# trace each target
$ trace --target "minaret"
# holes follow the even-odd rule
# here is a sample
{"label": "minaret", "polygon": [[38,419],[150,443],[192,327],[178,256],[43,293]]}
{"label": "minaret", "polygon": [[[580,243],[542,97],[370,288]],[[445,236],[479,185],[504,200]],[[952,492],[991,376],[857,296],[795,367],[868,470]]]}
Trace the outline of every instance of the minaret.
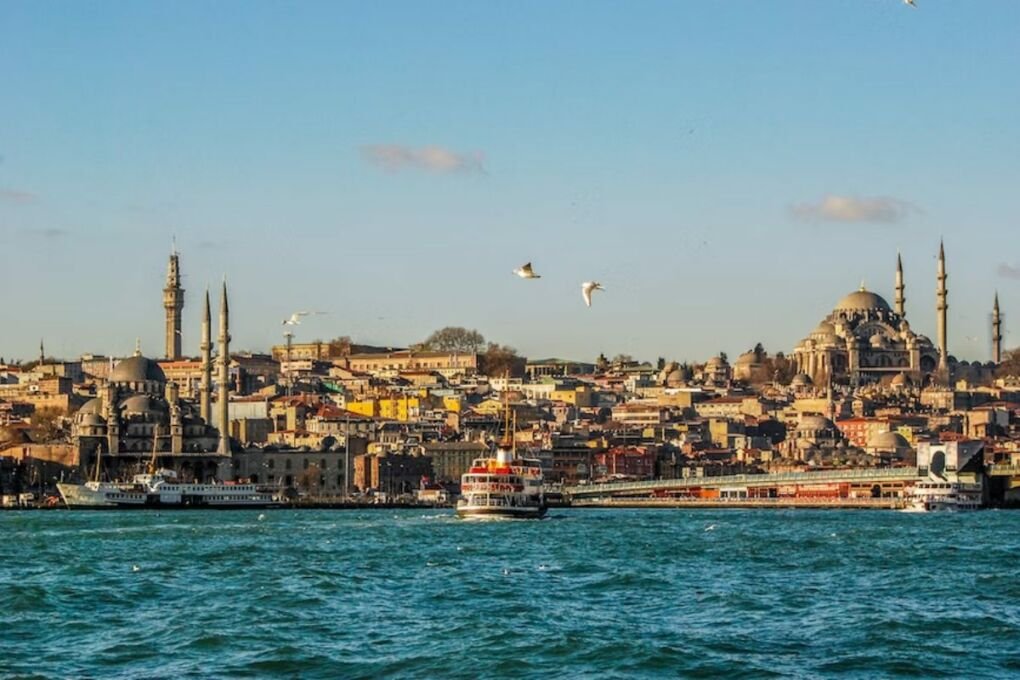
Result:
{"label": "minaret", "polygon": [[166,285],[163,291],[163,302],[166,318],[166,335],[165,342],[167,359],[176,360],[181,357],[181,327],[182,309],[184,305],[184,291],[181,287],[178,253],[175,246],[171,252],[168,265]]}
{"label": "minaret", "polygon": [[944,247],[943,243],[940,239],[940,246],[937,269],[937,337],[940,355],[938,369],[940,376],[944,379],[948,380],[947,312],[948,306],[946,280],[947,281]]}
{"label": "minaret", "polygon": [[45,365],[45,357],[44,344],[43,339],[40,339],[40,343],[39,347],[40,351],[39,362],[39,366]]}
{"label": "minaret", "polygon": [[226,283],[224,279],[221,297],[220,316],[219,349],[217,358],[218,370],[218,394],[217,409],[218,413],[217,424],[220,435],[219,440],[218,453],[225,454],[230,454],[229,435],[229,365],[230,361],[229,348],[229,314]]}
{"label": "minaret", "polygon": [[212,346],[211,337],[211,317],[209,293],[207,289],[205,295],[204,310],[201,328],[201,341],[200,345],[201,357],[200,412],[200,416],[208,426],[212,424],[211,407],[212,362],[211,355]]}
{"label": "minaret", "polygon": [[996,364],[1001,363],[1001,345],[1002,341],[1001,324],[1001,317],[997,292],[996,291],[994,302],[992,316],[992,361]]}
{"label": "minaret", "polygon": [[905,289],[901,255],[897,253],[897,265],[895,281],[895,311],[901,318],[905,318]]}

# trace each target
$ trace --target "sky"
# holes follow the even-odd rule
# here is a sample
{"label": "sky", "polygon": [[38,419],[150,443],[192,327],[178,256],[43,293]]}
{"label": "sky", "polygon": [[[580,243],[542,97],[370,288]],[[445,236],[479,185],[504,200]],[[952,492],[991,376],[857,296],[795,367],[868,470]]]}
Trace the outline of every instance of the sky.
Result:
{"label": "sky", "polygon": [[[43,337],[48,355],[129,354],[138,338],[147,355],[163,354],[162,286],[174,236],[185,276],[184,352],[198,354],[201,293],[228,280],[233,348],[261,351],[282,340],[281,320],[300,309],[325,311],[296,327],[296,342],[347,335],[358,341],[403,347],[446,325],[466,326],[532,357],[561,356],[590,361],[600,353],[695,361],[725,350],[731,357],[762,341],[767,350],[788,352],[849,292],[864,284],[892,301],[896,253],[903,254],[911,328],[934,337],[935,255],[944,237],[948,262],[950,352],[963,359],[989,359],[992,294],[999,291],[1009,347],[1020,344],[1020,271],[1020,40],[1020,2],[917,0],[916,10],[897,0],[612,1],[196,2],[44,2],[9,0],[0,9],[0,357],[33,359]],[[522,281],[510,272],[530,259],[542,279]],[[580,283],[602,282],[591,309],[581,301]]]}

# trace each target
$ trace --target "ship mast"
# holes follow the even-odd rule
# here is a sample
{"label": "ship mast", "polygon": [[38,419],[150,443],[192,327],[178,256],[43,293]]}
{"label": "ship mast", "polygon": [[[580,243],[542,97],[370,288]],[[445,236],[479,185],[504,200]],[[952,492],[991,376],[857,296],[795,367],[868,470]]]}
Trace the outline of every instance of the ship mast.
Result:
{"label": "ship mast", "polygon": [[152,454],[149,465],[149,469],[148,471],[150,475],[155,474],[156,468],[158,441],[158,424],[154,426],[153,435],[153,445]]}
{"label": "ship mast", "polygon": [[97,446],[96,451],[97,455],[96,459],[96,463],[94,477],[94,481],[98,483],[100,481],[101,459],[102,446]]}

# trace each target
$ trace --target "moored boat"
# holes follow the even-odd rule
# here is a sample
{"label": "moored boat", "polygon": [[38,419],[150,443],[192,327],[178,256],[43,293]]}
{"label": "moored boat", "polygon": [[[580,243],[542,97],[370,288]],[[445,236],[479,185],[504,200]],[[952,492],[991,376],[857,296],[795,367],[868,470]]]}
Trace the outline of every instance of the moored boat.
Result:
{"label": "moored boat", "polygon": [[903,511],[914,512],[961,511],[976,510],[982,508],[982,485],[978,483],[967,483],[947,480],[938,478],[921,481],[914,485],[908,498],[908,504]]}

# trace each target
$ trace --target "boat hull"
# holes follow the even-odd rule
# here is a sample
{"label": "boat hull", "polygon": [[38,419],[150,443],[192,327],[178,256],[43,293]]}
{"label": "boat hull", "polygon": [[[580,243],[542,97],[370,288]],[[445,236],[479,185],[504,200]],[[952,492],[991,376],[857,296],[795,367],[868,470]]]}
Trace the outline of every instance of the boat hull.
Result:
{"label": "boat hull", "polygon": [[461,518],[516,519],[541,519],[547,513],[547,505],[531,507],[494,507],[460,506],[456,508],[457,516]]}
{"label": "boat hull", "polygon": [[239,496],[227,499],[211,499],[199,494],[191,495],[177,495],[167,499],[158,494],[122,488],[115,485],[101,485],[95,488],[86,485],[58,484],[57,488],[66,506],[72,509],[192,509],[200,508],[211,509],[264,509],[282,505],[267,495],[249,496]]}

